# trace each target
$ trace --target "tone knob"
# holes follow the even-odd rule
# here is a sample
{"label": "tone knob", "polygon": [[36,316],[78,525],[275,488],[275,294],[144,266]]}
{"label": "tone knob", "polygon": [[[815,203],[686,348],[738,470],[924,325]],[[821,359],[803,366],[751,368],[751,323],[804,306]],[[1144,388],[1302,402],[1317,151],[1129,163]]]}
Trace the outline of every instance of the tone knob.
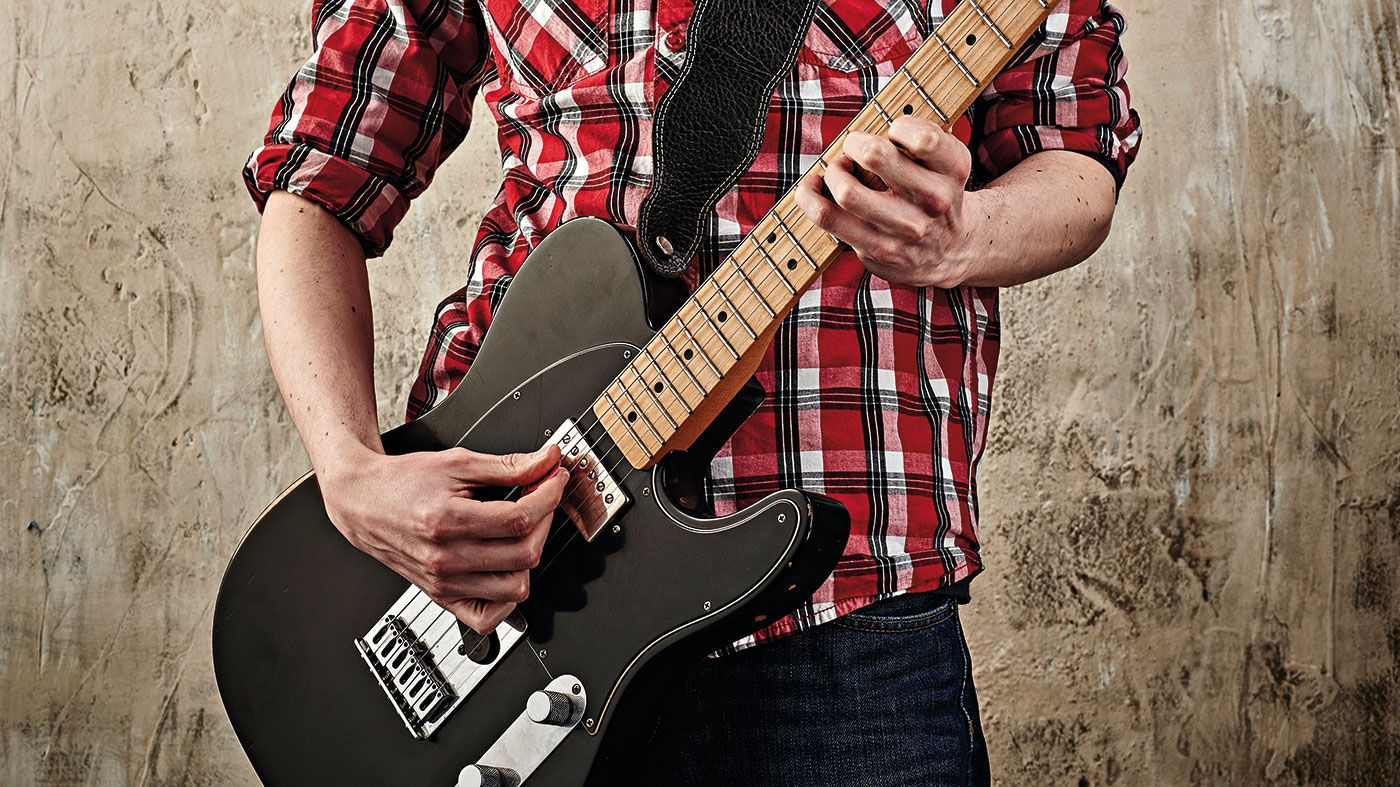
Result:
{"label": "tone knob", "polygon": [[564,693],[547,690],[540,690],[531,694],[527,701],[526,711],[528,718],[537,723],[561,726],[570,726],[576,723],[582,710],[582,702],[576,697]]}
{"label": "tone knob", "polygon": [[514,770],[507,768],[500,768],[487,765],[473,764],[465,767],[460,771],[457,787],[519,787],[521,781],[518,775]]}

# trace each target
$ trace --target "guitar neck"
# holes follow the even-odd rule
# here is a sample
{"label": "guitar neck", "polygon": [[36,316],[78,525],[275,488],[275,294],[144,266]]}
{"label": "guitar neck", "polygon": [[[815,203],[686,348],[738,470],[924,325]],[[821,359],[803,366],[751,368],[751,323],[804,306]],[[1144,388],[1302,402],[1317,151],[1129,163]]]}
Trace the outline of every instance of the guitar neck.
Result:
{"label": "guitar neck", "polygon": [[[788,311],[841,250],[840,242],[808,220],[789,191],[686,301],[595,402],[591,410],[632,466],[639,469],[652,465],[669,451],[686,448],[747,379]],[[884,136],[895,118],[906,115],[935,120],[947,131],[1043,22],[1058,0],[963,0],[808,170],[819,174],[842,153],[845,137],[853,130]]]}

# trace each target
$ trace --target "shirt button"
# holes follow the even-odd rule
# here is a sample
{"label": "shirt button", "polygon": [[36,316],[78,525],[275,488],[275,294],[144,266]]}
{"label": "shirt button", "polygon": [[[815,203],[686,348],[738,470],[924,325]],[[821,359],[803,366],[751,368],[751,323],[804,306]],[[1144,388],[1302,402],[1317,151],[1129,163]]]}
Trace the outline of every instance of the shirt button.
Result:
{"label": "shirt button", "polygon": [[665,38],[665,42],[669,50],[673,52],[679,52],[683,50],[686,42],[684,33],[681,30],[677,29],[669,32]]}

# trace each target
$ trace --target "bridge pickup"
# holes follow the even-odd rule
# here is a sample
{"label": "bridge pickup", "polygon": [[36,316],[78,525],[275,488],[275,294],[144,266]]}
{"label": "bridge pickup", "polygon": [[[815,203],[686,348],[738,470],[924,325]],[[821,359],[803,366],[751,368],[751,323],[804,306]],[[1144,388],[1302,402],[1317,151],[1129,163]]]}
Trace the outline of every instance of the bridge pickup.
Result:
{"label": "bridge pickup", "polygon": [[630,503],[630,499],[621,485],[598,456],[586,435],[571,419],[566,419],[549,440],[561,448],[561,464],[569,474],[566,492],[561,502],[561,508],[589,542]]}
{"label": "bridge pickup", "polygon": [[[365,635],[354,640],[354,644],[397,713],[415,738],[427,739],[499,661],[523,636],[526,626],[523,616],[513,614],[495,630],[500,645],[487,660],[465,648],[455,616],[433,602],[417,588],[411,586]],[[469,646],[478,644],[472,640],[465,644]]]}

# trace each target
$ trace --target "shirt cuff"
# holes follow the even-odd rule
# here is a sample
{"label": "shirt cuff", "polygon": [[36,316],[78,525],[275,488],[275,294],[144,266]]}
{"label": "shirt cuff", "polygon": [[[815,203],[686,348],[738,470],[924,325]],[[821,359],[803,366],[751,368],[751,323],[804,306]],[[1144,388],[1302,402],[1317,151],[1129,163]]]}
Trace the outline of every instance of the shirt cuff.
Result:
{"label": "shirt cuff", "polygon": [[406,213],[409,200],[391,183],[342,158],[333,156],[304,143],[264,145],[252,153],[243,170],[244,182],[261,213],[272,190],[283,190],[303,197],[319,205],[337,218],[359,239],[367,257],[380,257],[391,243],[394,229]]}
{"label": "shirt cuff", "polygon": [[1130,122],[1124,129],[1105,126],[1081,128],[1023,125],[1006,128],[985,137],[978,147],[978,165],[986,174],[985,180],[989,181],[999,176],[1029,156],[1044,151],[1059,150],[1084,154],[1102,163],[1115,180],[1115,195],[1122,187],[1128,168],[1137,149],[1137,140],[1140,134],[1135,112]]}

